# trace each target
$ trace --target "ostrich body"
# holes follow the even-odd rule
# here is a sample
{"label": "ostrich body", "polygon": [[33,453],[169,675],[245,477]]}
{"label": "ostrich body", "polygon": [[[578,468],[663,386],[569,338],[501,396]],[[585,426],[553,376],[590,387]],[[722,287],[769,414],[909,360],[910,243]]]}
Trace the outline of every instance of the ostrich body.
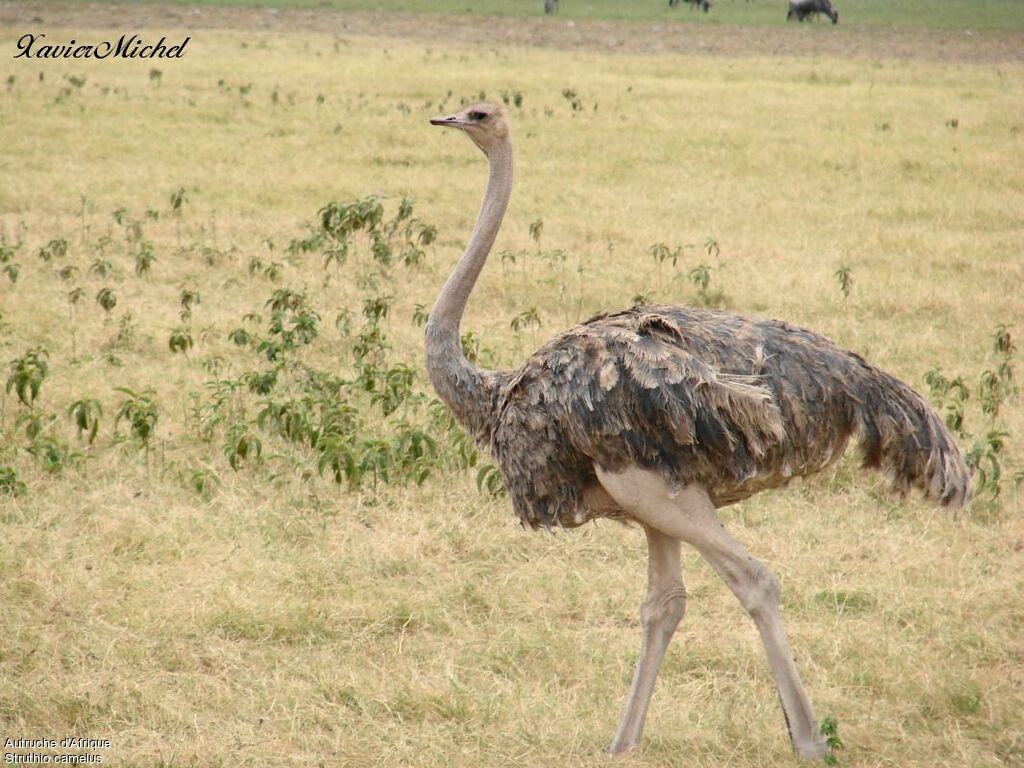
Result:
{"label": "ostrich body", "polygon": [[487,155],[490,173],[483,204],[467,248],[439,295],[426,327],[426,361],[432,384],[459,421],[496,458],[517,514],[530,527],[573,527],[603,516],[641,524],[649,547],[648,594],[640,610],[643,638],[634,680],[609,751],[619,753],[638,745],[660,662],[685,609],[686,595],[680,567],[680,541],[693,545],[734,592],[760,631],[795,752],[804,759],[821,759],[827,752],[781,625],[779,581],[724,530],[715,509],[823,469],[842,454],[851,436],[858,434],[866,466],[885,468],[900,492],[915,486],[941,503],[962,506],[970,496],[970,477],[959,450],[937,414],[908,386],[816,334],[778,321],[757,320],[722,312],[671,306],[646,306],[597,316],[555,337],[513,372],[483,371],[468,363],[462,351],[458,327],[470,294],[500,228],[512,187],[512,151],[505,111],[498,105],[479,103],[431,123],[461,130]]}

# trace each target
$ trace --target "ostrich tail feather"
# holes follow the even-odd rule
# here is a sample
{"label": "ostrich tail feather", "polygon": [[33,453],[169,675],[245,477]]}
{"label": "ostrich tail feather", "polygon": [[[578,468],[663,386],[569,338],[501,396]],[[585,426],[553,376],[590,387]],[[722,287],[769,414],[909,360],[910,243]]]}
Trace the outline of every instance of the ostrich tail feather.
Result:
{"label": "ostrich tail feather", "polygon": [[891,477],[896,491],[906,493],[912,486],[921,489],[925,495],[943,505],[962,507],[971,499],[972,487],[969,469],[952,435],[937,413],[912,389],[893,377],[879,371],[879,376],[868,388],[859,408],[858,417],[865,466],[881,468]]}

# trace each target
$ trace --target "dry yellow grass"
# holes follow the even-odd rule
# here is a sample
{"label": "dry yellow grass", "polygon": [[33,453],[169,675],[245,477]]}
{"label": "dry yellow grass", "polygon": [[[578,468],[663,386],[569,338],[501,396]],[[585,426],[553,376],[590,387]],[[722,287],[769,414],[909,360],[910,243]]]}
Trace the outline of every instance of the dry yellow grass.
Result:
{"label": "dry yellow grass", "polygon": [[[635,618],[644,580],[643,547],[637,532],[611,524],[557,535],[523,533],[504,502],[479,495],[471,469],[413,484],[347,490],[317,476],[313,454],[265,442],[284,457],[233,473],[216,442],[202,445],[187,421],[189,392],[256,366],[226,335],[279,286],[307,287],[324,324],[307,360],[343,376],[351,372],[351,346],[330,327],[339,308],[359,313],[370,275],[395,301],[388,326],[393,358],[419,364],[420,330],[409,320],[417,303],[429,305],[470,229],[484,182],[483,160],[462,138],[429,128],[425,117],[467,95],[522,91],[524,109],[515,111],[518,186],[498,248],[521,253],[515,265],[492,261],[467,317],[498,365],[514,365],[535,342],[597,309],[627,305],[640,292],[671,303],[696,300],[687,276],[711,236],[722,248],[711,286],[733,310],[780,317],[825,333],[921,388],[931,367],[974,381],[995,362],[990,335],[1000,322],[1023,334],[1024,70],[915,63],[712,59],[479,49],[309,35],[270,37],[219,31],[196,35],[188,57],[165,65],[159,82],[139,63],[0,63],[0,82],[15,78],[0,104],[0,222],[9,241],[24,236],[17,284],[0,275],[0,362],[43,345],[52,364],[38,406],[60,417],[50,432],[88,456],[81,466],[50,474],[28,452],[14,395],[3,400],[0,464],[15,468],[27,492],[0,496],[0,737],[111,738],[103,762],[131,766],[602,766],[639,641]],[[818,478],[723,511],[734,533],[783,578],[787,628],[818,713],[837,717],[848,766],[1004,766],[1024,764],[1024,523],[1011,480],[999,504],[983,504],[959,520],[914,500],[898,505],[848,457]],[[684,564],[692,599],[655,693],[645,746],[621,765],[760,766],[792,762],[754,625],[704,564],[688,552]],[[364,253],[327,284],[317,256],[286,259],[283,250],[324,203],[374,193],[416,196],[416,213],[441,231],[422,268],[374,272]],[[153,387],[162,412],[150,460],[129,442],[111,444],[117,386]],[[139,278],[112,211],[123,207],[142,220],[158,256],[151,275]],[[95,448],[79,447],[63,410],[86,395],[101,400],[105,414]],[[200,291],[189,358],[168,352],[182,286]],[[1024,411],[1017,396],[1002,409],[1008,472],[1020,467]],[[168,196],[186,187],[180,241],[217,249],[210,265],[197,249],[181,250]],[[73,284],[87,288],[75,321],[79,361],[72,362],[65,295]],[[678,269],[656,266],[647,249],[658,241],[687,248]],[[188,483],[194,469],[207,467],[221,482],[207,500]],[[66,258],[43,264],[34,251],[59,236],[71,243]],[[514,335],[508,321],[535,305],[544,327]],[[246,269],[253,256],[283,263],[277,284]],[[543,218],[541,249],[567,253],[565,262],[537,257],[528,224]],[[105,234],[114,276],[88,274]],[[105,284],[120,296],[109,322],[92,298]],[[992,427],[972,400],[966,426],[977,435]],[[851,268],[853,293],[843,301],[834,274],[842,264]],[[564,88],[575,88],[584,110],[573,115]],[[65,263],[79,267],[70,283],[53,275]],[[115,341],[125,311],[135,332]],[[8,50],[18,30],[0,34]]]}

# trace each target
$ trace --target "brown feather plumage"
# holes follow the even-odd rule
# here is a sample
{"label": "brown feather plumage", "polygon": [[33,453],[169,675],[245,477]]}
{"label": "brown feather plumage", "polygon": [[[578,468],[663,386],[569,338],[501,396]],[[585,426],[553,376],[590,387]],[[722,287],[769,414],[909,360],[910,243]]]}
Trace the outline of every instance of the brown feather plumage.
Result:
{"label": "brown feather plumage", "polygon": [[817,334],[778,321],[756,320],[722,312],[667,306],[650,306],[597,316],[552,339],[516,371],[491,375],[487,408],[472,424],[479,440],[488,445],[497,460],[518,515],[527,525],[572,527],[613,512],[586,504],[585,490],[596,483],[594,464],[613,471],[632,464],[659,470],[674,484],[700,483],[719,507],[823,469],[842,454],[852,433],[859,432],[866,465],[886,469],[900,492],[916,486],[943,503],[962,504],[970,494],[969,476],[958,449],[937,415],[909,387]]}

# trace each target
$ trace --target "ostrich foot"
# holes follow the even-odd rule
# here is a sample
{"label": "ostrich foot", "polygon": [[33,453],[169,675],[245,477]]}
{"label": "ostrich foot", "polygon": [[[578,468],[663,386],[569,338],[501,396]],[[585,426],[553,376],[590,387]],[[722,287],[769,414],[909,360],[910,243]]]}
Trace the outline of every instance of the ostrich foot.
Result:
{"label": "ostrich foot", "polygon": [[798,758],[802,761],[811,762],[815,762],[822,761],[832,753],[823,737],[818,736],[807,743],[798,744],[794,744],[794,749]]}
{"label": "ostrich foot", "polygon": [[606,747],[605,752],[612,757],[623,757],[637,747],[637,743],[624,740],[620,740],[616,738]]}

